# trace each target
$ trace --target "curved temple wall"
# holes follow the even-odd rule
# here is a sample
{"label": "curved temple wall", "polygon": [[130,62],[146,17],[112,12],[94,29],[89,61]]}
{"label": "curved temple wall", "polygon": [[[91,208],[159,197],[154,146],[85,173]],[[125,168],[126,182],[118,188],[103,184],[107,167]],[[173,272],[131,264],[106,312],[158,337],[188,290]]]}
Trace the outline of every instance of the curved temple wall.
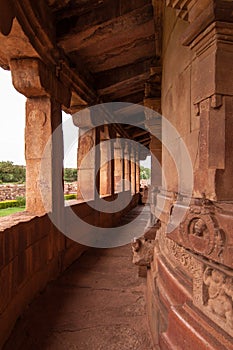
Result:
{"label": "curved temple wall", "polygon": [[[161,349],[233,349],[233,262],[232,255],[233,243],[232,230],[233,226],[232,159],[233,154],[232,139],[233,125],[232,121],[233,109],[232,68],[233,57],[232,42],[232,23],[227,22],[229,6],[232,10],[232,1],[203,1],[202,15],[200,17],[200,1],[188,1],[188,21],[181,19],[183,11],[179,11],[175,1],[168,2],[172,8],[166,7],[164,15],[162,92],[162,115],[166,117],[178,131],[180,138],[174,139],[173,147],[177,148],[178,159],[173,159],[164,144],[162,151],[162,163],[165,181],[153,197],[151,207],[152,213],[161,219],[161,227],[158,232],[153,264],[147,275],[147,301],[149,322],[155,346]],[[178,194],[178,176],[176,167],[177,161],[184,169],[187,165],[182,155],[181,138],[184,141],[192,162],[194,178],[194,186],[190,204],[185,192]],[[181,223],[169,233],[168,226],[176,223],[176,214],[186,211]]]}

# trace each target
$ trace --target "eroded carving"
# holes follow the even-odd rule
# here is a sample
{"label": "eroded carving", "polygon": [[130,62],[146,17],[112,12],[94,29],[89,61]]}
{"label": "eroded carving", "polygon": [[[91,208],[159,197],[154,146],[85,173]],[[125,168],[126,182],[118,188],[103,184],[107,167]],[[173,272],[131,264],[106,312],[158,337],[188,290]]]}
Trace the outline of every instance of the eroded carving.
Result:
{"label": "eroded carving", "polygon": [[[204,293],[203,298],[204,304],[208,310],[214,315],[221,318],[221,319],[225,324],[228,327],[232,328],[233,324],[233,281],[232,277],[228,276],[223,272],[213,268],[207,267],[203,275],[203,281],[206,288],[203,289]],[[218,322],[218,317],[214,320]]]}
{"label": "eroded carving", "polygon": [[180,224],[179,228],[174,230],[169,236],[171,238],[179,244],[185,248],[190,250],[196,253],[199,253],[207,257],[217,261],[222,262],[222,257],[224,249],[225,241],[225,235],[224,231],[220,228],[215,214],[215,210],[214,206],[210,203],[203,203],[203,205],[195,205],[191,207],[184,221]]}
{"label": "eroded carving", "polygon": [[156,236],[157,232],[161,226],[161,221],[157,220],[156,224],[148,229],[145,233],[143,237],[134,240],[132,244],[133,260],[134,265],[150,267],[154,257],[154,251],[156,244]]}

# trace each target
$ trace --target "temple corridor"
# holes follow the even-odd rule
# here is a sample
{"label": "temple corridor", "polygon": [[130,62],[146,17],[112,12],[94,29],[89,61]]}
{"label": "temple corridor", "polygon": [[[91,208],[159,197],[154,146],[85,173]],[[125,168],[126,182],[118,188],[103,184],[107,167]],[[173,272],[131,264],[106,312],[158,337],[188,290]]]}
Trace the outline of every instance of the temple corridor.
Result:
{"label": "temple corridor", "polygon": [[[55,281],[49,284],[45,291],[35,299],[18,322],[4,350],[35,349],[43,350],[48,349],[64,350],[69,349],[87,350],[98,349],[123,349],[146,350],[152,349],[151,341],[147,324],[145,305],[145,279],[138,277],[137,268],[132,263],[131,247],[128,245],[123,247],[108,249],[90,249]],[[138,215],[143,207],[138,207],[124,217],[124,223]],[[142,215],[140,222],[143,231],[149,211]]]}

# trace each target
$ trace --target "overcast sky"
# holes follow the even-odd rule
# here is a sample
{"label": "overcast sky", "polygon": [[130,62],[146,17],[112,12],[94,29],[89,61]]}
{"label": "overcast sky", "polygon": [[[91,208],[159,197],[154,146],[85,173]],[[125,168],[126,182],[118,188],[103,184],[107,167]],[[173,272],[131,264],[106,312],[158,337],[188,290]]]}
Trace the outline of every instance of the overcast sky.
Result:
{"label": "overcast sky", "polygon": [[[16,91],[12,84],[10,72],[0,68],[0,119],[1,117],[0,126],[0,161],[11,161],[19,165],[25,165],[24,146],[25,109],[26,98],[21,94]],[[63,113],[64,148],[64,167],[77,167],[77,141],[78,129],[73,124],[71,116]],[[150,161],[148,160],[141,164],[147,167],[150,167]]]}
{"label": "overcast sky", "polygon": [[[12,84],[10,72],[0,68],[0,116],[1,120],[0,125],[0,161],[13,161],[14,164],[25,165],[24,146],[25,111],[25,106],[26,98],[21,94],[16,91]],[[77,160],[77,141],[78,129],[73,125],[71,116],[63,113],[63,126],[65,137],[64,143],[65,147],[65,167],[75,167]]]}

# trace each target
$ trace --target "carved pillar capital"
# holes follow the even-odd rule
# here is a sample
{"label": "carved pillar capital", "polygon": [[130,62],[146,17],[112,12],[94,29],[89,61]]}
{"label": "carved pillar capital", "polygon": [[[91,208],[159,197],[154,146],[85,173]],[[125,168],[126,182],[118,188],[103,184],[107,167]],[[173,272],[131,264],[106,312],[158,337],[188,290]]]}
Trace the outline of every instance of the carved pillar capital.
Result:
{"label": "carved pillar capital", "polygon": [[57,102],[66,107],[70,107],[71,92],[68,88],[63,85],[56,76],[55,72],[52,71],[42,63],[39,59],[31,58],[26,58],[24,59],[12,59],[10,62],[10,67],[12,74],[12,78],[14,87],[21,93],[29,98],[46,96],[54,98]]}

